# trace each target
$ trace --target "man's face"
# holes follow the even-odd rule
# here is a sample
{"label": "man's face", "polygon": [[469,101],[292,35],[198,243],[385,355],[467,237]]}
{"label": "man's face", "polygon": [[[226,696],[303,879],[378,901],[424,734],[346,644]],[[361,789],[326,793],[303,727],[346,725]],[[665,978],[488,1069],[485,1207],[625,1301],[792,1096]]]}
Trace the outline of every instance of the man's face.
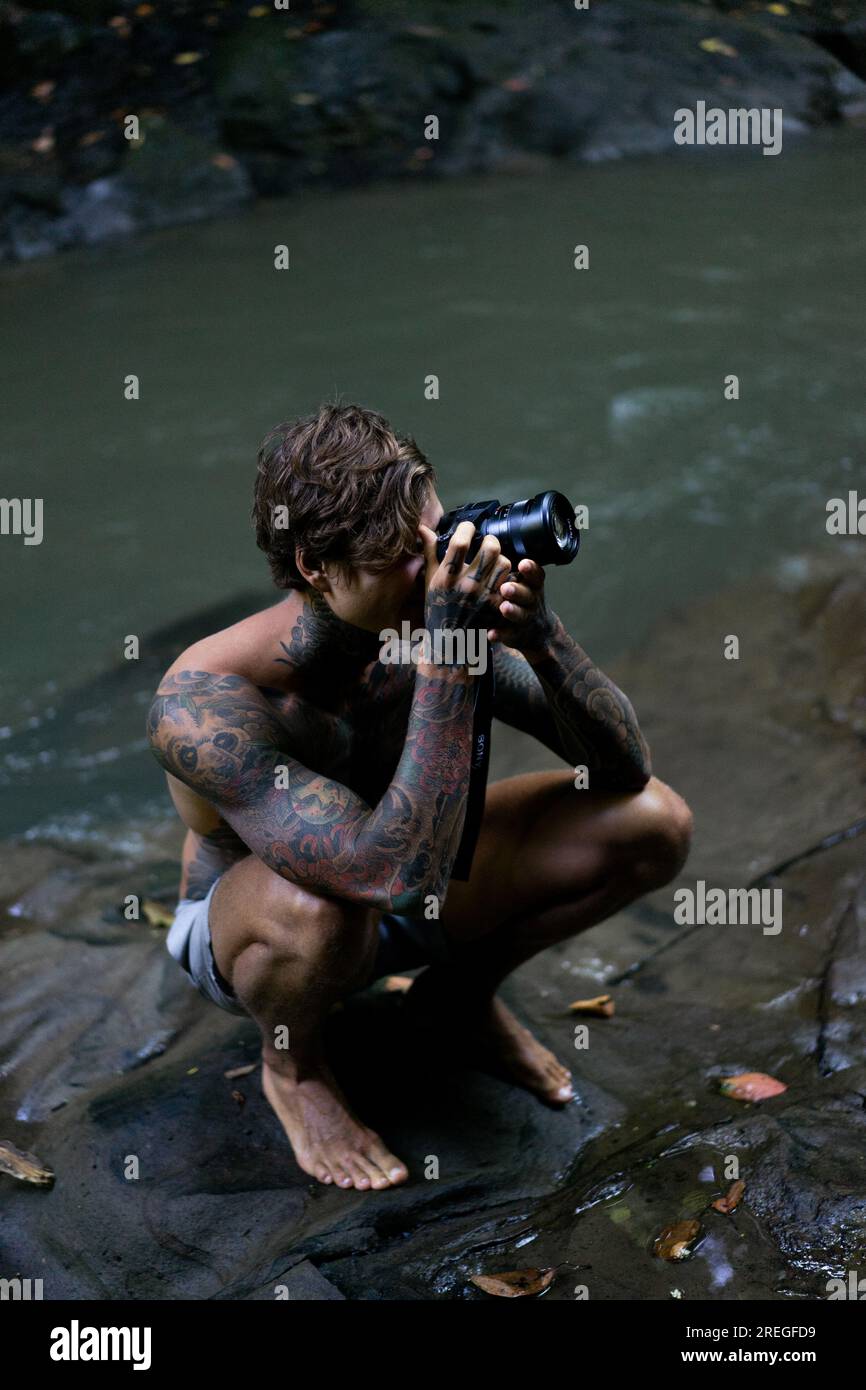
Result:
{"label": "man's face", "polygon": [[[377,634],[390,627],[399,630],[401,622],[408,619],[413,628],[424,625],[425,563],[422,540],[419,534],[416,548],[402,556],[388,571],[376,573],[357,567],[348,582],[335,575],[331,577],[327,600],[334,613],[342,620]],[[431,486],[420,518],[421,522],[435,531],[444,510],[435,490]]]}

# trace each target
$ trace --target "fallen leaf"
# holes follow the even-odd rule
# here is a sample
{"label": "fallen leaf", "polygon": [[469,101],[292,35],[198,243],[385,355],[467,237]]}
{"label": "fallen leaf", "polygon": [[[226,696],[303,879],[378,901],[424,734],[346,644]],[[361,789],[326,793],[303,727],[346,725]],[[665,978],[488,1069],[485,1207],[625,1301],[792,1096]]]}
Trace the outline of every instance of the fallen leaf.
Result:
{"label": "fallen leaf", "polygon": [[757,1072],[739,1074],[733,1077],[723,1078],[720,1084],[720,1091],[725,1096],[744,1101],[757,1102],[782,1093],[788,1089],[785,1084],[766,1074]]}
{"label": "fallen leaf", "polygon": [[494,1296],[511,1298],[537,1295],[551,1285],[556,1273],[556,1268],[530,1268],[493,1275],[480,1275],[472,1276],[469,1282],[474,1284],[485,1292]]}
{"label": "fallen leaf", "polygon": [[386,977],[384,987],[387,991],[394,992],[404,992],[408,990],[413,983],[412,977],[393,975]]}
{"label": "fallen leaf", "polygon": [[35,85],[30,92],[31,96],[40,101],[45,101],[49,99],[55,89],[56,83],[52,80],[46,80]]}
{"label": "fallen leaf", "polygon": [[243,1106],[245,1103],[245,1098],[244,1094],[234,1088],[231,1093],[232,1098],[239,1106]]}
{"label": "fallen leaf", "polygon": [[258,5],[250,8],[247,12],[249,17],[258,18],[263,17],[269,13],[268,7],[263,5]]}
{"label": "fallen leaf", "polygon": [[187,1070],[187,1075],[193,1075],[198,1073],[199,1069],[197,1066],[191,1068]]}
{"label": "fallen leaf", "polygon": [[174,914],[157,901],[150,899],[143,899],[141,906],[142,912],[146,921],[153,927],[170,927],[174,920]]}
{"label": "fallen leaf", "polygon": [[738,50],[717,38],[708,38],[700,41],[699,46],[703,51],[730,57],[738,57]]}
{"label": "fallen leaf", "polygon": [[17,1179],[37,1185],[50,1186],[54,1183],[55,1177],[53,1170],[32,1153],[20,1150],[7,1141],[0,1141],[0,1172],[4,1172]]}
{"label": "fallen leaf", "polygon": [[404,27],[404,32],[423,38],[437,38],[445,35],[445,30],[435,25],[417,24],[409,24]]}
{"label": "fallen leaf", "polygon": [[226,170],[230,170],[236,168],[237,162],[234,157],[227,153],[222,152],[212,156],[210,161],[215,167]]}
{"label": "fallen leaf", "polygon": [[93,131],[87,133],[79,139],[78,143],[80,147],[85,148],[89,147],[102,140],[105,136],[105,131]]}
{"label": "fallen leaf", "polygon": [[592,999],[580,1000],[574,1002],[568,1006],[570,1011],[590,1014],[602,1017],[609,1017],[613,1016],[615,1008],[612,998],[609,994],[603,994]]}
{"label": "fallen leaf", "polygon": [[320,100],[317,94],[309,92],[298,92],[292,94],[290,99],[293,104],[304,107],[314,105]]}
{"label": "fallen leaf", "polygon": [[154,13],[155,7],[148,3],[142,3],[137,5],[134,12],[138,17],[146,17]]}
{"label": "fallen leaf", "polygon": [[250,1074],[255,1070],[256,1064],[249,1064],[230,1069],[224,1072],[224,1077],[230,1080],[234,1080]]}
{"label": "fallen leaf", "polygon": [[777,3],[767,5],[767,11],[775,15],[787,15],[791,12],[785,4]]}
{"label": "fallen leaf", "polygon": [[745,1182],[737,1179],[731,1186],[726,1194],[712,1202],[712,1208],[724,1214],[730,1214],[738,1207],[745,1191]]}
{"label": "fallen leaf", "polygon": [[654,1255],[669,1261],[677,1261],[685,1258],[691,1253],[690,1247],[700,1232],[701,1226],[699,1220],[687,1219],[673,1224],[664,1228],[656,1239],[654,1245]]}
{"label": "fallen leaf", "polygon": [[176,54],[173,60],[173,64],[183,66],[190,65],[199,62],[203,54],[199,52],[186,51]]}
{"label": "fallen leaf", "polygon": [[48,129],[43,131],[39,137],[31,143],[31,148],[36,152],[42,154],[50,153],[54,149],[55,143],[55,138],[52,130]]}
{"label": "fallen leaf", "polygon": [[501,85],[504,89],[515,92],[521,92],[531,89],[532,84],[526,77],[516,76],[502,81]]}

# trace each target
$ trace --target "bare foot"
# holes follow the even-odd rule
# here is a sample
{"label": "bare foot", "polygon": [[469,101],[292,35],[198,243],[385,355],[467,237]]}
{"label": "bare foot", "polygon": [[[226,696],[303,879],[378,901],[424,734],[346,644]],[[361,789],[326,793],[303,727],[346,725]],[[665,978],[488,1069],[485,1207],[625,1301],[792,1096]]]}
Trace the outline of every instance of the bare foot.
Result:
{"label": "bare foot", "polygon": [[362,1124],[353,1114],[329,1068],[323,1061],[313,1073],[298,1081],[276,1072],[263,1060],[262,1071],[262,1089],[285,1131],[300,1168],[324,1184],[333,1183],[343,1188],[382,1189],[404,1182],[408,1177],[407,1167],[388,1150],[376,1133]]}
{"label": "bare foot", "polygon": [[478,1025],[467,1031],[467,1055],[470,1060],[536,1095],[548,1104],[562,1106],[575,1098],[571,1075],[567,1068],[522,1025],[502,1001],[495,996],[489,1003],[487,1015]]}
{"label": "bare foot", "polygon": [[416,1002],[412,998],[418,982],[406,994],[404,1003],[410,1018],[427,1033],[449,1034],[448,1051],[467,1064],[490,1072],[533,1093],[550,1105],[563,1106],[575,1098],[571,1075],[567,1068],[522,1025],[498,996],[478,1006],[478,1012],[468,1010],[462,1003],[458,1012],[448,1007],[447,996],[440,996],[438,1007],[431,1007],[434,1000],[424,991],[419,990]]}

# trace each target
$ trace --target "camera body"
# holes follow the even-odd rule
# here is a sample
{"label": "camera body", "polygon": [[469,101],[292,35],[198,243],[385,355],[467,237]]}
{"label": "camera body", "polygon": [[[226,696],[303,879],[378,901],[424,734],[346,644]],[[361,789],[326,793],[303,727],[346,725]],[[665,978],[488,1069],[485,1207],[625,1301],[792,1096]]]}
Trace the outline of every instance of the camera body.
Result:
{"label": "camera body", "polygon": [[468,503],[444,514],[437,528],[437,557],[440,561],[444,556],[451,538],[460,522],[468,520],[476,526],[476,534],[467,553],[467,559],[471,559],[479,548],[483,535],[494,535],[499,539],[503,555],[510,559],[515,569],[522,558],[529,558],[541,565],[559,565],[571,563],[576,556],[580,545],[580,532],[576,525],[574,509],[564,494],[554,491],[546,491],[516,502],[503,504],[497,499]]}

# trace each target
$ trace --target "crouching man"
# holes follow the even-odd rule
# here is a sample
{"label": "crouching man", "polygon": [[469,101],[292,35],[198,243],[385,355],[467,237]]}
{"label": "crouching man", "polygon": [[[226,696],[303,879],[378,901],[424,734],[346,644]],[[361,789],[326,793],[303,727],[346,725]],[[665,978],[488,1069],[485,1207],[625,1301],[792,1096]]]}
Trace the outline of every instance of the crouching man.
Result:
{"label": "crouching man", "polygon": [[[381,1189],[406,1180],[408,1168],[351,1109],[323,1053],[322,1025],[333,1004],[385,974],[424,967],[405,998],[420,1028],[444,1019],[466,1065],[491,1069],[554,1107],[574,1098],[569,1071],[511,1014],[495,991],[504,978],[535,954],[592,926],[677,874],[688,850],[692,817],[681,797],[651,775],[649,754],[630,703],[566,631],[544,600],[544,570],[527,559],[514,572],[492,536],[466,562],[475,527],[462,522],[439,563],[433,535],[442,512],[429,462],[410,438],[398,438],[381,415],[357,405],[324,405],[316,415],[274,429],[259,452],[254,511],[257,539],[284,599],[194,644],[166,671],[149,713],[149,737],[187,831],[178,909],[167,946],[204,995],[231,1013],[250,1015],[262,1031],[263,1087],[302,1169],[326,1185]],[[496,674],[495,717],[534,736],[568,764],[558,771],[525,774],[489,784],[469,881],[449,881],[465,819],[473,720],[473,676],[466,665],[428,661],[382,664],[380,634],[405,622],[430,634],[425,651],[441,650],[443,631],[485,631]],[[575,765],[588,768],[588,788],[575,790]]]}

